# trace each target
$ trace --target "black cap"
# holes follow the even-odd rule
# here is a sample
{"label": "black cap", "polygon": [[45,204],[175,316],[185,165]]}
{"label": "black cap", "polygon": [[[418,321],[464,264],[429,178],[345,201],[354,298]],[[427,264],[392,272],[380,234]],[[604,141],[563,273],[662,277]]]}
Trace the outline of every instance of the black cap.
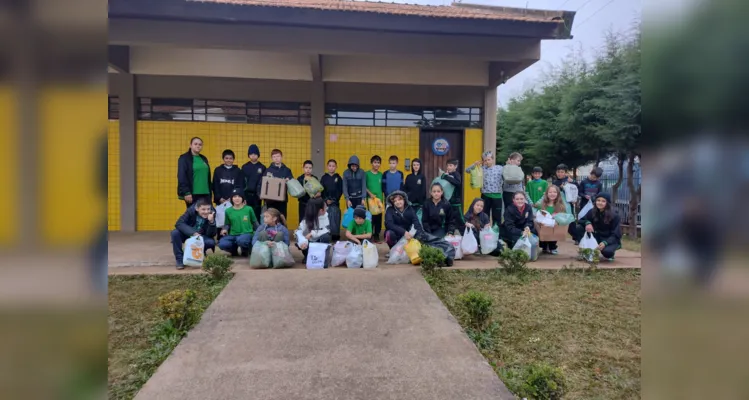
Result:
{"label": "black cap", "polygon": [[238,189],[234,189],[231,194],[232,199],[235,196],[240,196],[244,201],[244,194],[242,190]]}
{"label": "black cap", "polygon": [[248,149],[248,156],[251,154],[257,154],[259,158],[260,155],[260,152],[258,146],[255,144],[251,144]]}

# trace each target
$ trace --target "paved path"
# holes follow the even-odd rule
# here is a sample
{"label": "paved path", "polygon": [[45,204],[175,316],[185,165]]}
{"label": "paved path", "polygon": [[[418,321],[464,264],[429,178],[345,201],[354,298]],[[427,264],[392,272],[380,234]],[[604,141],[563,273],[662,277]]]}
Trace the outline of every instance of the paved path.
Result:
{"label": "paved path", "polygon": [[331,400],[380,399],[434,400],[475,399],[509,399],[513,398],[481,355],[415,268],[392,268],[367,270],[270,270],[237,274],[205,313],[201,321],[180,344],[142,389],[136,399],[182,400],[309,399]]}
{"label": "paved path", "polygon": [[[129,233],[111,232],[109,240],[109,274],[168,274],[177,272],[174,268],[175,263],[172,253],[168,232],[147,232]],[[577,247],[570,240],[560,244],[560,255],[541,255],[538,261],[529,264],[530,267],[540,269],[559,269],[566,265],[574,264],[580,266],[580,262],[576,261]],[[604,262],[600,263],[600,268],[641,268],[641,254],[628,251],[622,249],[618,251],[614,262]],[[498,267],[497,260],[493,257],[472,255],[456,262],[453,268],[458,269],[489,269]],[[378,245],[380,257],[380,268],[388,269],[395,268],[419,268],[414,266],[389,266],[385,264],[385,256],[388,250],[385,244]],[[303,269],[301,252],[292,245],[292,252],[297,262],[294,268]],[[235,267],[236,271],[248,270],[248,259],[238,258]],[[190,273],[189,269],[185,269],[182,273]]]}

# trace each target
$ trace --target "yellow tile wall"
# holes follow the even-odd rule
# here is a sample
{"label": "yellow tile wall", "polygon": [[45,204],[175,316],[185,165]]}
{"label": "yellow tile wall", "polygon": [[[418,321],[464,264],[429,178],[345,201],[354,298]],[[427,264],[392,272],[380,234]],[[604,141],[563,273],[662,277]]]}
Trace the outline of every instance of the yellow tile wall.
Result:
{"label": "yellow tile wall", "polygon": [[[270,153],[273,148],[279,148],[284,153],[284,162],[292,171],[295,177],[301,174],[303,161],[310,158],[310,127],[293,125],[263,125],[202,122],[172,122],[138,121],[137,126],[137,230],[172,230],[176,220],[185,210],[185,203],[177,197],[177,161],[179,156],[188,150],[190,138],[197,136],[201,137],[204,143],[203,154],[208,158],[212,174],[214,169],[222,163],[221,154],[225,149],[232,149],[236,155],[235,164],[241,167],[247,160],[247,149],[252,142],[259,146],[261,155],[260,159],[267,167],[270,162]],[[298,225],[298,201],[291,197],[288,206],[288,219],[291,226]]]}
{"label": "yellow tile wall", "polygon": [[[466,129],[464,142],[465,164],[462,168],[465,172],[465,168],[476,161],[481,159],[483,143],[483,129]],[[480,197],[481,193],[480,189],[475,189],[470,186],[470,174],[464,174],[464,180],[466,183],[464,186],[464,195],[463,199],[465,212],[475,198]]]}
{"label": "yellow tile wall", "polygon": [[120,231],[120,214],[121,199],[120,192],[120,162],[119,139],[119,120],[108,120],[108,190],[107,203],[108,207],[107,218],[109,231]]}
{"label": "yellow tile wall", "polygon": [[[399,159],[399,170],[407,174],[404,168],[404,158],[413,159],[419,157],[419,128],[367,127],[339,126],[326,126],[325,133],[326,142],[325,147],[326,161],[332,158],[338,162],[338,173],[342,176],[346,168],[350,156],[357,155],[360,159],[362,170],[371,170],[370,158],[374,155],[378,155],[383,159],[381,171],[388,169],[388,158],[392,155],[397,155]],[[345,200],[342,196],[341,205],[343,211],[346,207]]]}
{"label": "yellow tile wall", "polygon": [[[3,146],[0,146],[0,183],[7,191],[0,198],[0,208],[7,211],[14,209],[19,198],[11,194],[17,193],[18,183],[17,175],[19,166],[17,156],[20,152],[18,148],[19,127],[17,118],[18,114],[16,92],[8,86],[0,87],[0,134],[3,139]],[[4,224],[0,224],[0,245],[7,246],[13,245],[17,238],[14,231],[18,224],[18,212],[6,212]]]}

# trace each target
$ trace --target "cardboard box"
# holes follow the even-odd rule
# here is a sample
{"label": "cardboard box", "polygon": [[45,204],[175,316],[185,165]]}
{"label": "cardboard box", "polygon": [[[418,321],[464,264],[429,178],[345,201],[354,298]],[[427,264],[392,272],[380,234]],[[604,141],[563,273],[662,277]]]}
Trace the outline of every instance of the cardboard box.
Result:
{"label": "cardboard box", "polygon": [[539,240],[545,242],[555,242],[553,241],[561,242],[565,241],[567,237],[568,226],[563,226],[557,225],[553,227],[549,227],[545,226],[535,223],[535,227],[537,232],[538,232]]}
{"label": "cardboard box", "polygon": [[286,187],[286,183],[285,179],[266,176],[263,176],[261,181],[260,198],[265,200],[278,201],[285,201],[287,192]]}

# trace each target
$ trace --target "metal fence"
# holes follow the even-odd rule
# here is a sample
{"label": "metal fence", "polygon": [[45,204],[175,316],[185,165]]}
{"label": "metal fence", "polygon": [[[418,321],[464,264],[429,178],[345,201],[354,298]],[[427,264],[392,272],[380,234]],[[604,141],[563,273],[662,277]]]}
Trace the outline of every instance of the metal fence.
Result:
{"label": "metal fence", "polygon": [[[615,205],[616,208],[623,224],[629,225],[630,223],[629,206],[633,193],[630,193],[626,176],[622,181],[618,191],[618,198]],[[603,192],[613,195],[613,187],[617,180],[617,178],[610,178],[606,177],[600,179],[603,185]],[[637,227],[641,225],[641,220],[640,205],[639,203],[636,218]],[[641,177],[635,177],[634,182],[635,188],[639,188],[641,183]],[[579,183],[583,181],[586,177],[578,177],[577,182]]]}

